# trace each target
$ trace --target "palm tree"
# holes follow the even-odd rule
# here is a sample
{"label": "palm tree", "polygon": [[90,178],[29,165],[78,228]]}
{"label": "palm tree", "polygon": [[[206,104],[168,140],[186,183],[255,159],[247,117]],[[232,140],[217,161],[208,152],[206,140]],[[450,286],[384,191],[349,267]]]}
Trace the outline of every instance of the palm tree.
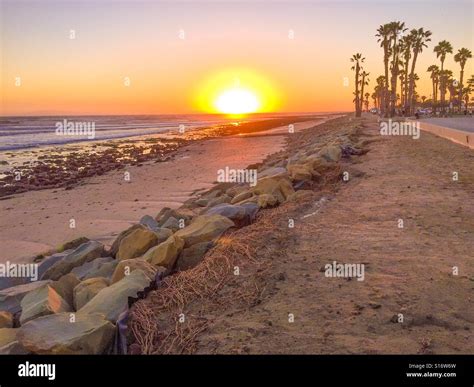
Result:
{"label": "palm tree", "polygon": [[[439,75],[440,79],[440,94],[442,98],[443,103],[444,102],[443,95],[444,97],[446,93],[449,89],[450,93],[450,100],[452,97],[452,88],[453,84],[452,77],[453,74],[451,70],[441,70]],[[445,110],[442,106],[442,108],[443,114]]]}
{"label": "palm tree", "polygon": [[369,73],[367,73],[364,69],[361,74],[361,88],[360,101],[359,99],[360,105],[360,109],[362,112],[362,107],[364,99],[364,90],[365,86],[369,84],[369,80],[368,77]]}
{"label": "palm tree", "polygon": [[377,30],[377,34],[375,35],[378,39],[377,41],[383,49],[384,55],[383,53],[384,71],[385,74],[384,79],[384,85],[382,98],[380,108],[386,118],[388,114],[388,102],[389,104],[388,95],[388,83],[390,48],[390,34],[391,36],[390,24],[379,25],[379,27]]}
{"label": "palm tree", "polygon": [[369,103],[369,101],[370,93],[367,92],[364,94],[365,98],[365,102],[364,100],[365,105],[365,109],[367,113],[369,109],[369,107],[368,109]]}
{"label": "palm tree", "polygon": [[354,91],[355,98],[354,100],[355,104],[355,113],[356,117],[360,117],[361,115],[361,106],[359,100],[360,97],[359,92],[359,77],[361,69],[361,63],[363,63],[365,59],[360,53],[355,53],[349,60],[355,64],[350,68],[355,71],[355,93]]}
{"label": "palm tree", "polygon": [[[440,42],[434,47],[434,51],[436,54],[437,58],[440,58],[441,65],[440,70],[441,74],[444,70],[444,62],[447,54],[454,52],[452,46],[448,41],[444,40]],[[444,113],[445,109],[444,103],[445,101],[445,97],[446,87],[443,83],[445,77],[440,77],[440,99],[442,112]]]}
{"label": "palm tree", "polygon": [[433,88],[433,95],[432,99],[433,103],[433,110],[434,112],[436,108],[437,98],[437,94],[439,79],[439,67],[436,65],[432,65],[428,67],[427,72],[431,72],[431,76]]}
{"label": "palm tree", "polygon": [[472,54],[471,51],[466,48],[460,48],[454,57],[455,62],[459,63],[461,68],[460,75],[459,94],[459,98],[460,104],[461,104],[463,92],[464,91],[463,86],[464,68],[466,63],[469,58],[472,58]]}
{"label": "palm tree", "polygon": [[464,101],[465,105],[465,109],[467,112],[469,105],[469,101],[470,93],[471,93],[473,89],[472,90],[471,86],[468,86],[463,89],[463,94],[465,99]]}
{"label": "palm tree", "polygon": [[424,104],[427,98],[426,96],[421,96],[421,99],[424,106]]}
{"label": "palm tree", "polygon": [[378,97],[377,92],[375,91],[370,95],[373,101],[373,104],[376,109],[378,109],[378,103],[377,105]]}
{"label": "palm tree", "polygon": [[408,100],[410,104],[409,109],[411,114],[413,109],[410,102],[413,98],[414,86],[415,79],[414,78],[415,68],[418,55],[421,53],[424,47],[427,47],[427,43],[431,41],[430,36],[432,35],[431,31],[426,31],[422,28],[417,29],[413,29],[410,33],[412,37],[413,60],[412,61],[409,80]]}
{"label": "palm tree", "polygon": [[401,34],[406,31],[405,24],[401,22],[396,21],[389,23],[390,33],[391,55],[392,53],[391,68],[391,83],[390,106],[390,116],[394,117],[395,113],[395,109],[397,98],[397,84],[398,74],[400,70],[399,66],[399,62],[400,46],[398,39]]}
{"label": "palm tree", "polygon": [[413,40],[413,34],[408,35],[403,37],[400,42],[401,50],[403,54],[403,63],[401,63],[403,69],[402,74],[400,78],[401,82],[401,103],[406,112],[407,107],[408,95],[408,74],[409,62],[411,58],[411,51]]}

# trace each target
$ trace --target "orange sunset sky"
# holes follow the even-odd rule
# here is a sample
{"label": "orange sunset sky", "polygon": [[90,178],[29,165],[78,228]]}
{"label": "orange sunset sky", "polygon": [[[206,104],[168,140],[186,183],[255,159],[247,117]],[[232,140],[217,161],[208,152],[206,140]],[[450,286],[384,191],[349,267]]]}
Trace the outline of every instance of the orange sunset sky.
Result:
{"label": "orange sunset sky", "polygon": [[[439,63],[432,49],[439,40],[449,40],[455,51],[463,46],[473,51],[473,1],[335,1],[259,1],[216,2],[108,1],[7,1],[1,3],[1,115],[91,114],[159,114],[215,112],[215,101],[219,93],[236,84],[250,90],[259,98],[259,111],[303,112],[352,110],[353,75],[348,58],[357,51],[363,53],[371,81],[368,92],[372,93],[376,77],[383,73],[382,52],[374,36],[379,25],[394,20],[405,21],[408,28],[423,27],[433,32],[432,41],[419,58],[416,72],[420,77],[418,93],[430,97],[431,86],[427,66]],[[449,54],[445,66],[459,76],[459,66]],[[466,66],[466,79],[474,72],[473,59]],[[349,87],[344,87],[344,77],[349,77]]]}

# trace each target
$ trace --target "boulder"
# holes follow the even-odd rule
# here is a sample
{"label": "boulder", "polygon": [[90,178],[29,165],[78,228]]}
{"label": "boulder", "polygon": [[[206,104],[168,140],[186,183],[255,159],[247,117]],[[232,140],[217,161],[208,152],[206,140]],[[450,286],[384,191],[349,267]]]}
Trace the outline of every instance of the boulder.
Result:
{"label": "boulder", "polygon": [[180,229],[178,219],[172,216],[171,215],[163,224],[163,228],[169,229],[175,232]]}
{"label": "boulder", "polygon": [[187,270],[196,266],[202,261],[206,252],[215,244],[211,241],[212,242],[203,242],[195,244],[190,247],[183,250],[178,259],[176,265],[176,269],[180,271]]}
{"label": "boulder", "polygon": [[29,293],[22,299],[21,304],[22,310],[20,320],[21,325],[23,325],[30,320],[32,320],[45,315],[72,311],[71,307],[49,284],[47,286],[37,289]]}
{"label": "boulder", "polygon": [[263,208],[272,207],[278,204],[278,201],[273,195],[269,194],[262,194],[258,196],[257,204],[259,208]]}
{"label": "boulder", "polygon": [[0,347],[3,347],[17,340],[17,338],[18,328],[0,328]]}
{"label": "boulder", "polygon": [[209,200],[205,198],[202,198],[195,200],[195,204],[201,207],[206,207],[208,204]]}
{"label": "boulder", "polygon": [[14,319],[13,314],[7,311],[0,311],[0,328],[12,328],[14,323]]}
{"label": "boulder", "polygon": [[148,262],[152,265],[158,266],[162,266],[168,269],[172,268],[178,256],[182,250],[184,246],[184,240],[180,237],[176,235],[173,235],[164,242],[154,247],[147,252],[143,257],[144,260]]}
{"label": "boulder", "polygon": [[81,245],[61,260],[57,262],[53,265],[43,274],[42,279],[46,279],[57,280],[62,276],[71,272],[72,269],[101,256],[104,251],[104,246],[100,243],[96,241],[90,241]]}
{"label": "boulder", "polygon": [[288,167],[288,169],[290,176],[292,180],[301,181],[311,181],[313,176],[313,169],[310,164],[293,164]]}
{"label": "boulder", "polygon": [[21,302],[24,296],[30,292],[34,290],[45,286],[52,281],[46,280],[44,281],[38,281],[16,286],[2,290],[0,292],[0,310],[7,311],[13,314],[18,313],[21,309]]}
{"label": "boulder", "polygon": [[[100,257],[93,260],[73,269],[71,273],[75,275],[79,280],[83,280],[88,278],[99,277],[108,277],[112,275],[114,269],[117,262],[114,258],[110,257]],[[109,275],[103,275],[104,267],[109,267],[110,271]],[[112,265],[109,264],[112,263]]]}
{"label": "boulder", "polygon": [[138,293],[144,290],[151,283],[148,277],[142,270],[135,270],[129,275],[124,277],[123,279],[108,287],[103,289],[77,312],[77,315],[86,315],[94,313],[101,313],[106,316],[106,319],[115,323],[122,312],[128,308],[128,298],[131,297],[136,298]]}
{"label": "boulder", "polygon": [[236,220],[240,220],[244,219],[245,215],[245,208],[239,205],[227,204],[221,204],[207,210],[205,214],[209,215],[213,215],[217,214],[225,217],[234,221]]}
{"label": "boulder", "polygon": [[271,167],[266,169],[265,169],[260,172],[258,172],[258,178],[270,177],[287,176],[288,176],[288,173],[285,167]]}
{"label": "boulder", "polygon": [[287,177],[267,177],[262,179],[259,179],[257,185],[253,188],[253,192],[258,195],[265,194],[269,194],[273,196],[277,199],[279,203],[283,203],[288,197],[290,195],[295,192],[290,181]]}
{"label": "boulder", "polygon": [[79,310],[81,308],[96,295],[103,289],[110,285],[110,283],[108,279],[101,277],[94,277],[86,280],[80,283],[74,288],[73,295],[73,303],[75,310]]}
{"label": "boulder", "polygon": [[327,145],[320,150],[318,154],[323,158],[328,161],[331,162],[337,162],[341,159],[342,155],[342,153],[341,149],[339,145]]}
{"label": "boulder", "polygon": [[236,185],[226,190],[226,195],[227,195],[232,198],[243,192],[248,191],[248,187],[246,186],[240,185]]}
{"label": "boulder", "polygon": [[235,195],[232,199],[230,203],[233,204],[235,204],[243,201],[252,197],[253,195],[252,191],[250,190],[246,190],[244,191],[239,193]]}
{"label": "boulder", "polygon": [[140,224],[136,224],[123,231],[117,236],[112,245],[109,251],[110,256],[114,257],[115,258],[119,248],[120,244],[125,237],[135,230],[143,227],[144,226]]}
{"label": "boulder", "polygon": [[253,208],[248,204],[239,205],[225,204],[221,204],[207,210],[204,214],[211,215],[220,215],[225,217],[233,221],[236,226],[240,227],[245,226],[251,223],[254,219],[255,214]]}
{"label": "boulder", "polygon": [[74,274],[70,273],[57,280],[58,281],[54,281],[49,285],[68,303],[71,307],[73,304],[73,293],[74,289],[80,282],[78,278]]}
{"label": "boulder", "polygon": [[189,247],[197,243],[208,241],[218,238],[221,234],[229,228],[234,226],[234,224],[229,218],[217,214],[213,215],[201,215],[194,218],[191,224],[183,229],[180,230],[174,235],[184,239],[184,247]]}
{"label": "boulder", "polygon": [[[154,279],[157,269],[145,260],[141,258],[137,258],[133,259],[125,260],[120,261],[115,270],[112,276],[111,285],[121,280],[124,276],[128,275],[135,270],[139,269],[143,271],[148,277],[151,281]],[[159,246],[155,246],[151,250],[156,248]]]}
{"label": "boulder", "polygon": [[147,227],[151,230],[156,232],[159,228],[158,222],[151,216],[149,215],[145,215],[140,219],[139,223]]}
{"label": "boulder", "polygon": [[67,249],[59,253],[57,253],[50,256],[46,258],[39,264],[38,271],[38,278],[41,279],[46,271],[55,264],[63,259],[71,253],[73,252],[73,249]]}
{"label": "boulder", "polygon": [[115,327],[100,314],[95,314],[75,315],[75,319],[72,323],[70,313],[62,313],[53,315],[44,316],[29,322],[20,328],[16,337],[22,346],[31,352],[37,354],[105,354],[112,344],[115,333]]}
{"label": "boulder", "polygon": [[134,230],[122,239],[116,257],[119,260],[130,259],[138,257],[145,253],[149,249],[157,244],[158,239],[155,233],[147,228],[143,226]]}
{"label": "boulder", "polygon": [[0,346],[0,355],[22,355],[29,354],[29,351],[28,351],[16,340],[13,341],[3,346]]}
{"label": "boulder", "polygon": [[165,225],[168,219],[172,217],[176,219],[176,220],[183,219],[187,222],[192,218],[188,215],[183,212],[184,211],[179,211],[168,208],[163,208],[157,216],[156,220],[157,220],[160,227],[170,228]]}
{"label": "boulder", "polygon": [[9,275],[1,276],[3,273],[0,274],[0,290],[1,290],[33,282],[35,282],[42,277],[43,273],[50,267],[59,260],[65,257],[71,250],[66,251],[68,252],[59,253],[52,255],[48,257],[44,258],[42,262],[38,264],[37,269],[36,278],[32,278],[31,276],[22,275],[18,276],[11,276]]}
{"label": "boulder", "polygon": [[157,244],[164,242],[167,239],[173,234],[173,231],[170,229],[162,227],[155,231],[155,235],[156,234],[158,239]]}
{"label": "boulder", "polygon": [[229,195],[225,194],[222,195],[216,198],[209,200],[207,207],[209,208],[221,204],[226,203],[230,203],[232,199]]}

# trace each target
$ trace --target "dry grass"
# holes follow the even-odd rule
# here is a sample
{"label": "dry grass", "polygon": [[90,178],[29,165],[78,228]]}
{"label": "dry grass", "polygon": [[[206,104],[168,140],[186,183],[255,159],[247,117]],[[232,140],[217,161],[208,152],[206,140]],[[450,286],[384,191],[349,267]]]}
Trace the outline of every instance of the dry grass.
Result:
{"label": "dry grass", "polygon": [[[195,349],[195,337],[207,328],[208,322],[205,317],[185,312],[188,305],[204,300],[207,306],[211,305],[215,308],[224,307],[226,303],[241,304],[243,308],[252,306],[261,298],[265,290],[265,286],[259,283],[258,278],[264,276],[268,262],[263,262],[258,259],[259,254],[265,254],[269,248],[261,242],[265,239],[261,232],[262,226],[271,233],[276,221],[285,210],[280,207],[267,212],[267,216],[259,216],[258,229],[252,225],[223,236],[198,266],[165,278],[158,289],[149,294],[147,299],[136,302],[132,309],[129,325],[133,342],[139,346],[141,354],[193,353]],[[251,281],[246,281],[244,274],[234,275],[236,267],[242,272],[249,272],[248,268],[259,273],[256,280],[253,276]],[[232,291],[226,292],[221,291],[226,284],[232,286]],[[181,314],[185,316],[184,321],[180,321]]]}

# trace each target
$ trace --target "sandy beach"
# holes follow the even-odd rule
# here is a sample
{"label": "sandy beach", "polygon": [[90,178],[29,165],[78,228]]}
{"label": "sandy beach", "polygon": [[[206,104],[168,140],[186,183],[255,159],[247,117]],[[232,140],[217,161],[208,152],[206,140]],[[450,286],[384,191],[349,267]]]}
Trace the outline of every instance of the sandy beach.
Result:
{"label": "sandy beach", "polygon": [[[279,126],[267,131],[198,141],[179,149],[171,161],[157,163],[148,162],[140,166],[133,166],[84,179],[78,186],[68,190],[61,188],[26,192],[14,195],[8,199],[0,201],[0,208],[2,215],[0,222],[2,252],[0,261],[28,262],[35,256],[56,248],[67,241],[83,236],[96,240],[109,245],[118,233],[138,221],[144,215],[154,216],[164,207],[177,208],[196,191],[208,188],[216,181],[217,170],[221,168],[243,168],[262,161],[267,155],[280,151],[284,146],[289,127]],[[327,118],[297,123],[293,126],[295,132],[326,122]],[[69,228],[71,218],[75,220],[76,228]],[[125,181],[124,172],[130,172],[130,181]]]}

